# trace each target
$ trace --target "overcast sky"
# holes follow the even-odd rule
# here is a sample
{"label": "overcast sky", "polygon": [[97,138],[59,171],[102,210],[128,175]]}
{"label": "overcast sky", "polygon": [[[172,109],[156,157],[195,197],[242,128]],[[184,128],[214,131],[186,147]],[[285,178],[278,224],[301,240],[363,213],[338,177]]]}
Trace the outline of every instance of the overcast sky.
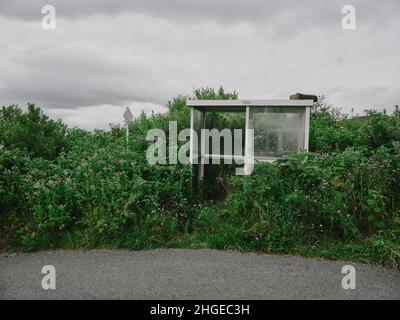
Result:
{"label": "overcast sky", "polygon": [[[0,0],[0,105],[35,103],[53,118],[60,118],[70,125],[88,129],[108,127],[109,123],[121,123],[124,107],[130,106],[135,115],[143,111],[163,112],[167,101],[179,94],[191,94],[193,88],[204,86],[218,87],[222,85],[229,90],[237,90],[241,99],[287,99],[291,93],[301,92],[327,95],[327,101],[349,113],[353,107],[356,113],[368,108],[392,109],[395,104],[400,104],[400,0],[325,1],[317,0],[270,1],[262,0],[159,0],[155,1],[117,0],[43,0]],[[356,30],[342,29],[342,5],[351,4],[356,8]],[[56,10],[56,30],[42,29],[42,6],[52,4]]]}

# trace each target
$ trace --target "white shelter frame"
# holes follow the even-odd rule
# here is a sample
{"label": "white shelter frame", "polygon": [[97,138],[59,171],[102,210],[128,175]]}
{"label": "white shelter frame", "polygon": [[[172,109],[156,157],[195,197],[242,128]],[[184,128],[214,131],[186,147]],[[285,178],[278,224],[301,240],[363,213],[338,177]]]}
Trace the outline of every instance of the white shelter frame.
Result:
{"label": "white shelter frame", "polygon": [[[294,107],[301,110],[301,120],[304,130],[304,137],[299,137],[302,145],[299,151],[308,151],[309,147],[310,112],[313,105],[313,100],[187,100],[187,106],[191,108],[190,153],[190,162],[192,165],[199,164],[198,179],[202,180],[204,176],[204,169],[205,159],[226,159],[244,162],[244,173],[247,175],[252,172],[252,167],[255,161],[266,162],[274,162],[279,157],[264,157],[256,156],[252,153],[254,145],[253,129],[251,131],[251,120],[250,111],[265,110],[265,108],[273,108],[276,110]],[[206,122],[206,114],[212,112],[240,112],[245,113],[245,138],[244,155],[225,155],[205,153],[205,136]],[[196,128],[200,131],[200,148],[194,143],[195,121],[196,114],[201,116],[200,123],[200,128]]]}

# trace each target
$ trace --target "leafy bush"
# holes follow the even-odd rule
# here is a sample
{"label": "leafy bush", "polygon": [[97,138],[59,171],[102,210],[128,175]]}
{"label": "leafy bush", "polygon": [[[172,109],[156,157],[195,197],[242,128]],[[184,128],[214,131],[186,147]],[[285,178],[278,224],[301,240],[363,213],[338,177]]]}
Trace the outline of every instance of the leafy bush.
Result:
{"label": "leafy bush", "polygon": [[60,120],[56,121],[49,119],[41,110],[33,104],[28,104],[27,112],[23,112],[18,106],[14,105],[0,109],[0,144],[8,148],[16,148],[26,150],[34,157],[42,157],[46,159],[55,159],[61,150],[66,149],[67,139],[67,127]]}
{"label": "leafy bush", "polygon": [[397,105],[393,114],[389,115],[385,112],[380,112],[372,110],[366,111],[364,116],[357,116],[353,118],[349,118],[338,110],[324,103],[324,97],[322,96],[319,101],[314,107],[311,115],[310,130],[310,151],[317,152],[339,152],[351,147],[359,148],[360,147],[366,147],[371,150],[375,150],[381,146],[392,147],[393,143],[400,140],[400,111]]}
{"label": "leafy bush", "polygon": [[[0,115],[0,247],[4,249],[36,250],[50,248],[125,248],[136,249],[162,247],[198,247],[225,248],[281,253],[291,253],[337,259],[347,259],[378,263],[394,267],[400,265],[400,111],[391,115],[377,111],[367,113],[365,117],[347,118],[333,108],[322,103],[317,104],[312,113],[310,140],[310,147],[313,152],[289,155],[272,164],[259,164],[251,177],[233,176],[230,167],[214,166],[212,178],[208,181],[212,187],[200,192],[192,190],[192,171],[189,165],[148,165],[146,153],[149,143],[145,138],[149,129],[160,128],[167,132],[169,120],[177,120],[179,130],[189,126],[189,110],[186,106],[186,96],[180,96],[168,102],[169,112],[163,115],[141,116],[130,125],[129,149],[125,144],[125,131],[114,125],[109,132],[99,130],[88,132],[78,129],[68,129],[59,121],[49,120],[36,106],[30,105],[25,114],[16,106],[2,108]],[[204,99],[236,99],[238,94],[207,88],[195,90],[193,97]],[[215,120],[232,125],[239,119],[221,118]]]}
{"label": "leafy bush", "polygon": [[[116,136],[100,131],[89,133],[78,131],[71,134],[70,139],[79,143],[74,143],[69,152],[60,154],[55,162],[40,158],[31,158],[25,163],[23,172],[16,169],[2,171],[2,183],[18,187],[18,193],[14,188],[8,195],[19,194],[18,198],[14,198],[6,205],[9,211],[18,211],[20,215],[14,225],[18,225],[16,232],[19,241],[27,248],[34,249],[55,245],[59,239],[74,236],[79,237],[87,246],[95,246],[102,243],[119,244],[123,241],[130,241],[130,236],[135,239],[134,246],[140,247],[148,244],[162,243],[166,230],[163,224],[168,224],[169,232],[185,228],[185,207],[190,200],[190,193],[187,189],[190,184],[190,169],[181,165],[171,166],[149,166],[143,155],[148,145],[145,140],[135,145],[142,150],[126,150],[123,134]],[[127,235],[123,240],[122,235]]]}
{"label": "leafy bush", "polygon": [[[359,240],[383,230],[397,228],[396,221],[399,217],[400,207],[400,152],[391,154],[388,148],[382,147],[370,157],[364,150],[348,150],[342,153],[330,155],[324,154],[300,154],[281,159],[272,165],[262,165],[251,177],[231,177],[229,185],[229,195],[225,202],[228,214],[233,211],[233,216],[239,225],[253,223],[262,225],[268,232],[263,231],[259,234],[268,237],[279,229],[278,245],[286,238],[294,244],[316,244],[324,238],[339,240]],[[267,244],[274,246],[273,242]]]}

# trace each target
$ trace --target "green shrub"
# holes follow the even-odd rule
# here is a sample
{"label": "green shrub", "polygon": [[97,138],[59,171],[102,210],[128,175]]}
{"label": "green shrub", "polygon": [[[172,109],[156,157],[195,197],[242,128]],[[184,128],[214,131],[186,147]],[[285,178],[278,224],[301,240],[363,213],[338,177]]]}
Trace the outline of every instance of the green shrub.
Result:
{"label": "green shrub", "polygon": [[33,104],[28,104],[27,112],[23,112],[18,106],[14,105],[0,109],[0,144],[8,148],[26,150],[32,157],[40,157],[52,160],[56,158],[60,151],[67,149],[67,127],[60,120],[56,121],[49,119],[41,110]]}
{"label": "green shrub", "polygon": [[[186,106],[186,96],[180,96],[168,102],[169,112],[163,115],[142,115],[131,124],[128,149],[125,144],[125,130],[114,125],[109,132],[99,130],[88,132],[78,129],[67,129],[61,122],[48,119],[39,109],[30,104],[25,114],[16,106],[2,108],[0,126],[0,249],[36,250],[50,248],[124,248],[137,249],[161,247],[205,247],[279,253],[291,253],[337,259],[353,259],[390,266],[399,266],[400,220],[400,171],[399,110],[391,115],[371,111],[362,118],[347,118],[334,109],[320,102],[312,112],[310,146],[313,152],[289,155],[272,164],[258,164],[252,176],[233,176],[232,166],[213,166],[203,186],[204,192],[191,190],[192,171],[189,165],[149,165],[146,159],[146,151],[149,145],[145,135],[151,128],[161,128],[167,133],[170,119],[178,122],[178,130],[188,127],[190,110]],[[238,94],[207,88],[196,90],[193,96],[200,99],[236,99]],[[225,117],[216,117],[215,122],[235,126],[240,119]]]}
{"label": "green shrub", "polygon": [[400,112],[398,106],[392,115],[388,115],[385,111],[381,112],[375,111],[366,111],[364,116],[358,116],[349,118],[338,110],[324,103],[324,97],[322,96],[319,102],[315,104],[311,115],[310,130],[310,151],[317,152],[340,152],[350,147],[359,148],[367,148],[370,150],[376,150],[381,146],[392,147],[394,143],[400,141]]}

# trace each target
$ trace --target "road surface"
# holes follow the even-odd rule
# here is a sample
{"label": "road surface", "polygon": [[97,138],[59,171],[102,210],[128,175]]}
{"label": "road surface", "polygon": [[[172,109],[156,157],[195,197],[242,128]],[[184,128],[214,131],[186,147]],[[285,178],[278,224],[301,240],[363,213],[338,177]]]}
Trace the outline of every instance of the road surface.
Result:
{"label": "road surface", "polygon": [[[251,253],[242,253],[230,251],[165,249],[145,251],[98,251],[49,251],[30,254],[0,254],[0,299],[400,299],[400,272],[374,266],[345,262],[336,262],[288,256],[262,255]],[[41,283],[44,276],[41,272],[44,265],[53,265],[56,271],[56,290],[44,290]],[[342,279],[345,275],[341,273],[342,267],[351,263],[356,269],[356,289],[343,290]]]}

